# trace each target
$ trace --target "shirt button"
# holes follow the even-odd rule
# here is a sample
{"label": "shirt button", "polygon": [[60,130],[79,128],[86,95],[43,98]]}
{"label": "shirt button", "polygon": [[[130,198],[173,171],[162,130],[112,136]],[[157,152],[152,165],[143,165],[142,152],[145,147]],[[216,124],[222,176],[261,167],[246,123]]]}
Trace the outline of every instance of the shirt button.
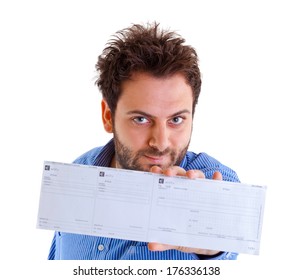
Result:
{"label": "shirt button", "polygon": [[103,251],[104,249],[104,245],[100,244],[99,246],[98,244],[98,249],[99,251]]}

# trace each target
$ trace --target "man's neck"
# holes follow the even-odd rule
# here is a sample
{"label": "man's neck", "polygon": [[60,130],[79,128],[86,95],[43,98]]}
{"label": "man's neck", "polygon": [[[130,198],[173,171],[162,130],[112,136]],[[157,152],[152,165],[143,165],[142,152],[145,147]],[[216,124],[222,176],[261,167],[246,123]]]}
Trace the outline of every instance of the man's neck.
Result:
{"label": "man's neck", "polygon": [[110,167],[115,168],[117,168],[116,159],[115,160],[115,155],[114,155],[111,161],[110,166]]}

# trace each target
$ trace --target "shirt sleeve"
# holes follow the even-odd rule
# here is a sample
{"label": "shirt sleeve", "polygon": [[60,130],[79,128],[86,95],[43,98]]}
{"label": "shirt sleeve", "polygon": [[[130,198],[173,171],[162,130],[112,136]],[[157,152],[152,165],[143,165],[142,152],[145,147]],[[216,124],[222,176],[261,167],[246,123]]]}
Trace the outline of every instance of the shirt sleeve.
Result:
{"label": "shirt sleeve", "polygon": [[48,257],[48,260],[55,260],[56,258],[55,259],[56,251],[56,232],[55,232],[51,245]]}
{"label": "shirt sleeve", "polygon": [[197,256],[199,260],[236,260],[238,255],[238,253],[228,252],[221,252],[213,256],[205,255],[195,255]]}

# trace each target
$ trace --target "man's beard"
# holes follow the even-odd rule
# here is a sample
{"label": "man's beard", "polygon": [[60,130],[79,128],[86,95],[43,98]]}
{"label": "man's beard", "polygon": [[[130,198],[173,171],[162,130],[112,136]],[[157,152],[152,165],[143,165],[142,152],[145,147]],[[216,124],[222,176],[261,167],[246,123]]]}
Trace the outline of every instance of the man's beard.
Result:
{"label": "man's beard", "polygon": [[[151,147],[140,150],[135,154],[131,149],[122,144],[116,132],[114,132],[115,154],[115,159],[117,163],[119,168],[126,169],[144,171],[149,171],[152,166],[159,166],[164,169],[171,166],[179,166],[185,155],[188,149],[189,143],[180,151],[175,151],[168,148],[163,151],[159,151],[156,147]],[[143,166],[139,163],[139,159],[145,155],[150,156],[156,157],[169,156],[170,160],[167,166],[162,166],[154,164],[150,164]]]}

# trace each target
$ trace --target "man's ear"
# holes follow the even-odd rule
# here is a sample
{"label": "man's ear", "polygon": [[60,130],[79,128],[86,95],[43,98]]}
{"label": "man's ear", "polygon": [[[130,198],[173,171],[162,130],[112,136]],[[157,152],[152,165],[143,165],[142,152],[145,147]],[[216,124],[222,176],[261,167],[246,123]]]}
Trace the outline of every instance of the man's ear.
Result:
{"label": "man's ear", "polygon": [[113,125],[112,114],[110,109],[106,101],[103,99],[101,103],[102,113],[102,119],[104,127],[104,128],[108,133],[112,133],[113,131]]}

